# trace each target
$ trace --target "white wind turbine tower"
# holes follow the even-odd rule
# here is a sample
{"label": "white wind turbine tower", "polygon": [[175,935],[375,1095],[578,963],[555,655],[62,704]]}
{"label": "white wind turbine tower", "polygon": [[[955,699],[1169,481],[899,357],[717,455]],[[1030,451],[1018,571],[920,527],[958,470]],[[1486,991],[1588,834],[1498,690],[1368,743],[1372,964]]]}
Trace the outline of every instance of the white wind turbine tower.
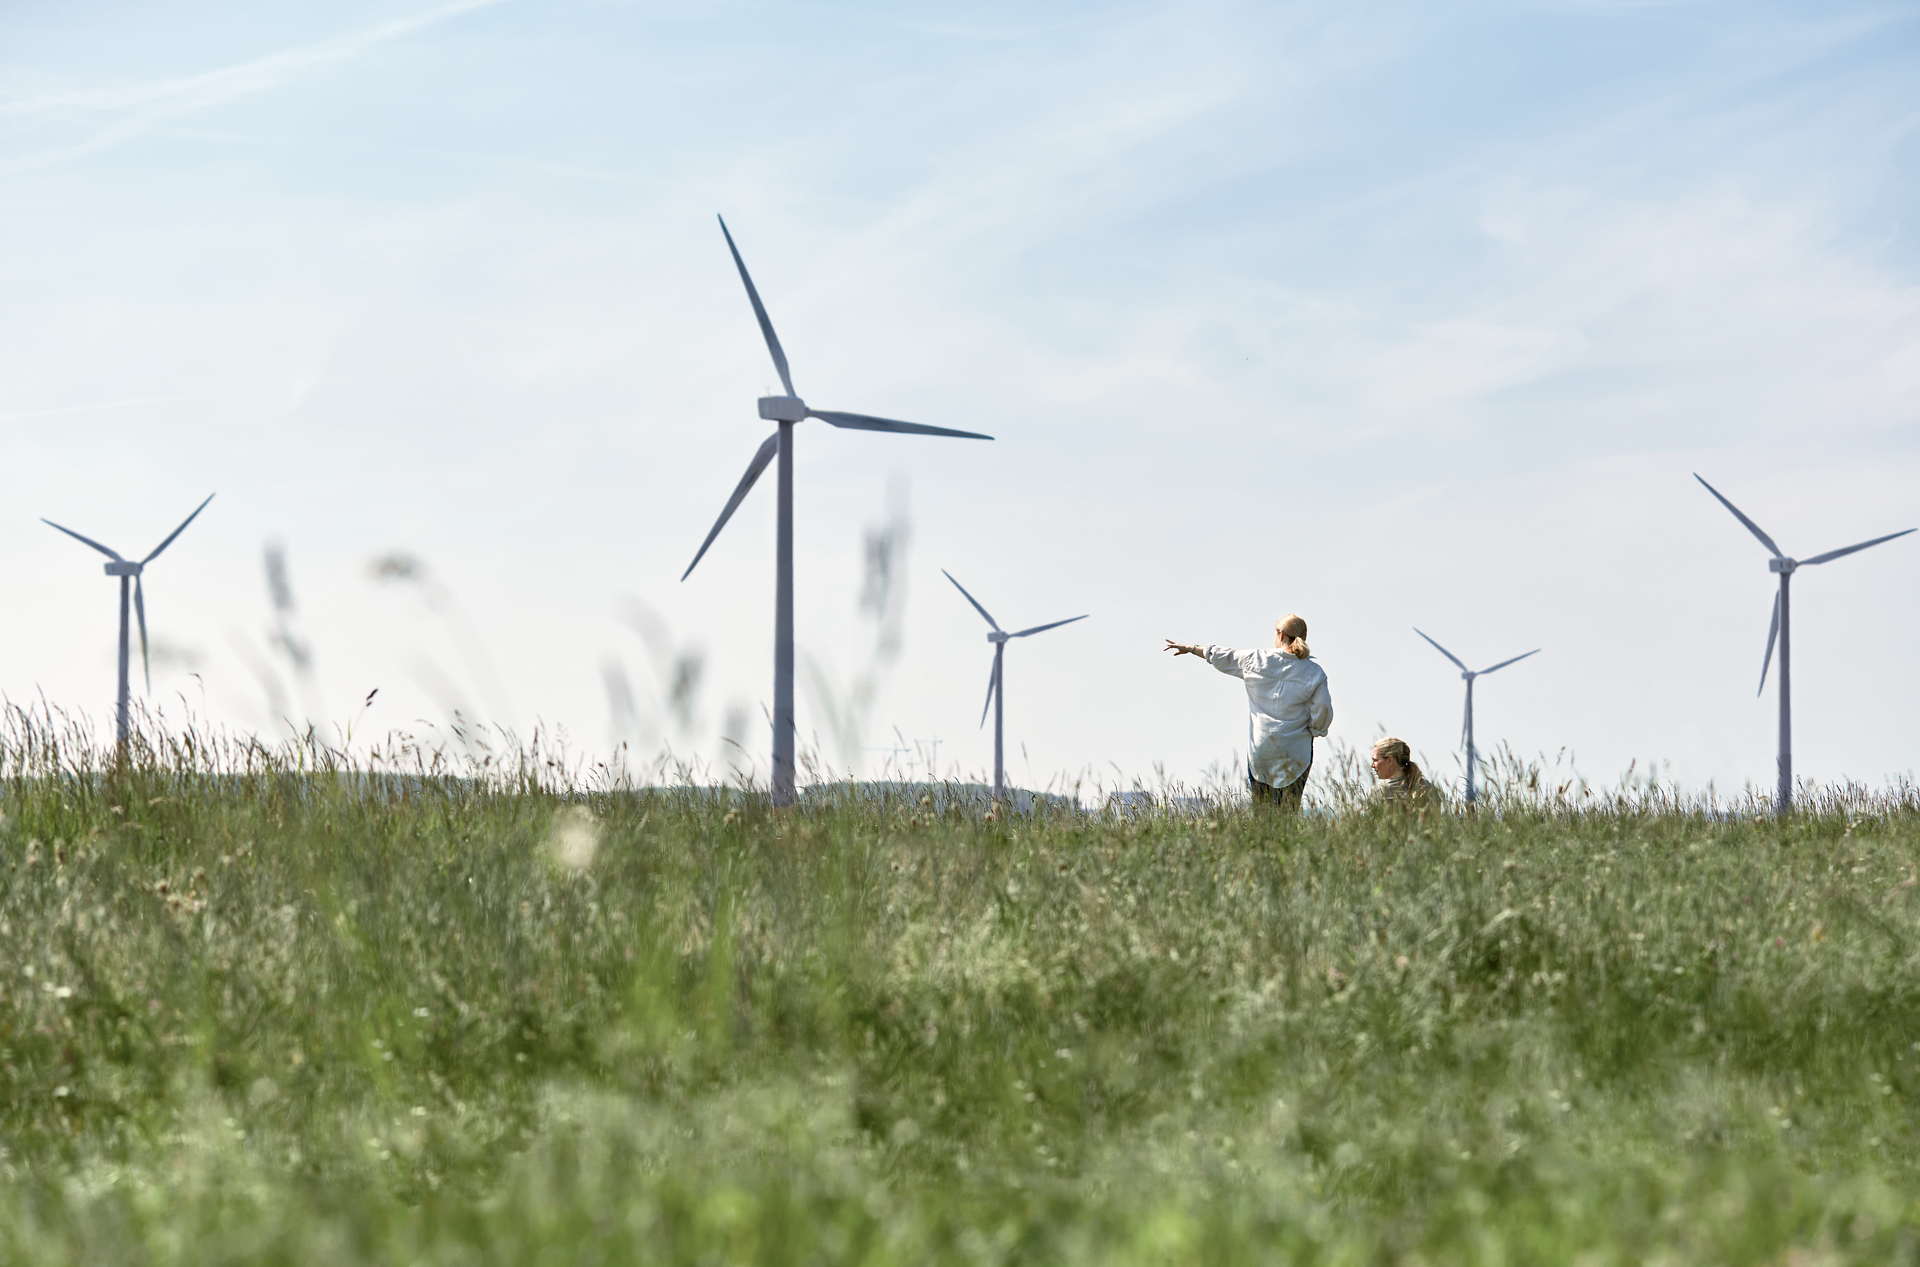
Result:
{"label": "white wind turbine tower", "polygon": [[1004,772],[1004,652],[1008,640],[1039,633],[1087,618],[1083,615],[1011,633],[1004,632],[986,609],[943,568],[943,573],[986,620],[991,630],[986,639],[995,645],[994,657],[981,724],[985,722],[987,707],[992,707],[995,721],[994,744],[993,799],[1002,801],[1007,793]]}
{"label": "white wind turbine tower", "polygon": [[1475,778],[1477,761],[1473,728],[1473,684],[1476,677],[1491,673],[1538,653],[1539,648],[1480,671],[1469,670],[1460,660],[1430,637],[1415,628],[1415,632],[1438,650],[1459,669],[1466,684],[1463,735],[1466,751],[1466,769],[1465,802],[1472,803],[1476,798]]}
{"label": "white wind turbine tower", "polygon": [[777,431],[762,444],[681,580],[686,580],[771,460],[778,455],[774,688],[771,800],[775,807],[791,806],[795,799],[795,770],[793,534],[793,445],[795,424],[813,417],[838,428],[991,440],[992,436],[852,413],[814,410],[795,394],[787,360],[768,315],[722,218],[720,224],[786,394],[758,398],[759,417],[777,422]]}
{"label": "white wind turbine tower", "polygon": [[124,748],[129,734],[130,674],[129,598],[131,589],[132,607],[137,616],[147,690],[151,688],[142,576],[145,567],[161,554],[184,530],[212,499],[210,494],[182,523],[145,557],[138,561],[128,561],[113,550],[89,538],[44,518],[42,522],[80,541],[107,556],[111,561],[104,565],[106,575],[118,577],[120,582],[118,661],[118,683],[116,717],[117,744]]}
{"label": "white wind turbine tower", "polygon": [[1751,531],[1773,556],[1768,565],[1770,571],[1778,575],[1779,581],[1758,693],[1763,693],[1776,639],[1780,648],[1781,671],[1778,677],[1778,778],[1776,812],[1784,815],[1791,807],[1792,777],[1790,674],[1790,608],[1789,579],[1797,567],[1821,564],[1916,531],[1908,529],[1805,559],[1796,560],[1783,555],[1771,537],[1696,473],[1695,478],[1743,524]]}

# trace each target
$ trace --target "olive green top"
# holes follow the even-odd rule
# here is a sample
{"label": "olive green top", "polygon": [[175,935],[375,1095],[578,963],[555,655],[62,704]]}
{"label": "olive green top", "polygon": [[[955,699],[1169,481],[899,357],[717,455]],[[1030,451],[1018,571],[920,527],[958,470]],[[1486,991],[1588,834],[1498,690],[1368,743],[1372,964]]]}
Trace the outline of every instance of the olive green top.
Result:
{"label": "olive green top", "polygon": [[1373,797],[1378,803],[1403,805],[1414,808],[1427,806],[1435,803],[1439,798],[1436,787],[1418,773],[1412,773],[1409,783],[1409,772],[1403,770],[1402,774],[1393,778],[1378,781],[1373,792]]}

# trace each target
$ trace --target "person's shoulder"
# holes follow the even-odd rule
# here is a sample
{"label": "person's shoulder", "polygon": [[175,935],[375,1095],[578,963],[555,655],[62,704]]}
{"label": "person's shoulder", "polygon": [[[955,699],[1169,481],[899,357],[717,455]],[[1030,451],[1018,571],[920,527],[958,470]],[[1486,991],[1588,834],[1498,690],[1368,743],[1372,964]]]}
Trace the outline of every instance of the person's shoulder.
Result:
{"label": "person's shoulder", "polygon": [[1444,804],[1444,799],[1432,784],[1425,781],[1409,786],[1398,779],[1380,782],[1372,792],[1372,804],[1413,812],[1425,809],[1436,809]]}
{"label": "person's shoulder", "polygon": [[1410,793],[1401,780],[1396,778],[1378,782],[1372,790],[1371,799],[1373,804],[1383,806],[1403,806],[1410,800]]}

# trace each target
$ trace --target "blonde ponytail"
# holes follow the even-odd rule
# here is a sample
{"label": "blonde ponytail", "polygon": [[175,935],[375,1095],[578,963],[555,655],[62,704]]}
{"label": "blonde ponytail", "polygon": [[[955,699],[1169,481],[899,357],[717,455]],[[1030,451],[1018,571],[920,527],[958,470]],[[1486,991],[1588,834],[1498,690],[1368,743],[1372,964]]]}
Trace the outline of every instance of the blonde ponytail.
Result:
{"label": "blonde ponytail", "polygon": [[1276,632],[1283,641],[1290,641],[1289,653],[1300,659],[1308,659],[1312,654],[1306,641],[1307,625],[1303,618],[1296,614],[1289,613],[1276,623]]}
{"label": "blonde ponytail", "polygon": [[1404,787],[1411,788],[1423,783],[1424,777],[1420,769],[1411,759],[1410,747],[1402,738],[1387,736],[1373,744],[1373,752],[1394,761],[1401,769],[1400,778]]}

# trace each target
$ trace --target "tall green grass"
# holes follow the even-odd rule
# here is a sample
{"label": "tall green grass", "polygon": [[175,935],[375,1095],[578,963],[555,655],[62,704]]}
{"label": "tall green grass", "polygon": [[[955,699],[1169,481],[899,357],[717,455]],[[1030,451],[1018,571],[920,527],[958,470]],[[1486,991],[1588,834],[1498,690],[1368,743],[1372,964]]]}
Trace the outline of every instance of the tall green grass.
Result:
{"label": "tall green grass", "polygon": [[1359,804],[1291,818],[1221,801],[1182,815],[1043,809],[1030,817],[842,794],[778,815],[751,791],[637,790],[528,750],[455,767],[405,740],[347,762],[316,740],[280,747],[153,731],[119,760],[57,717],[11,711],[0,728],[0,1261],[30,1263],[1234,1263],[1913,1262],[1920,1162],[1920,806],[1910,793],[1829,792],[1784,821],[1640,787],[1584,795],[1515,765],[1486,809],[1407,816]]}

